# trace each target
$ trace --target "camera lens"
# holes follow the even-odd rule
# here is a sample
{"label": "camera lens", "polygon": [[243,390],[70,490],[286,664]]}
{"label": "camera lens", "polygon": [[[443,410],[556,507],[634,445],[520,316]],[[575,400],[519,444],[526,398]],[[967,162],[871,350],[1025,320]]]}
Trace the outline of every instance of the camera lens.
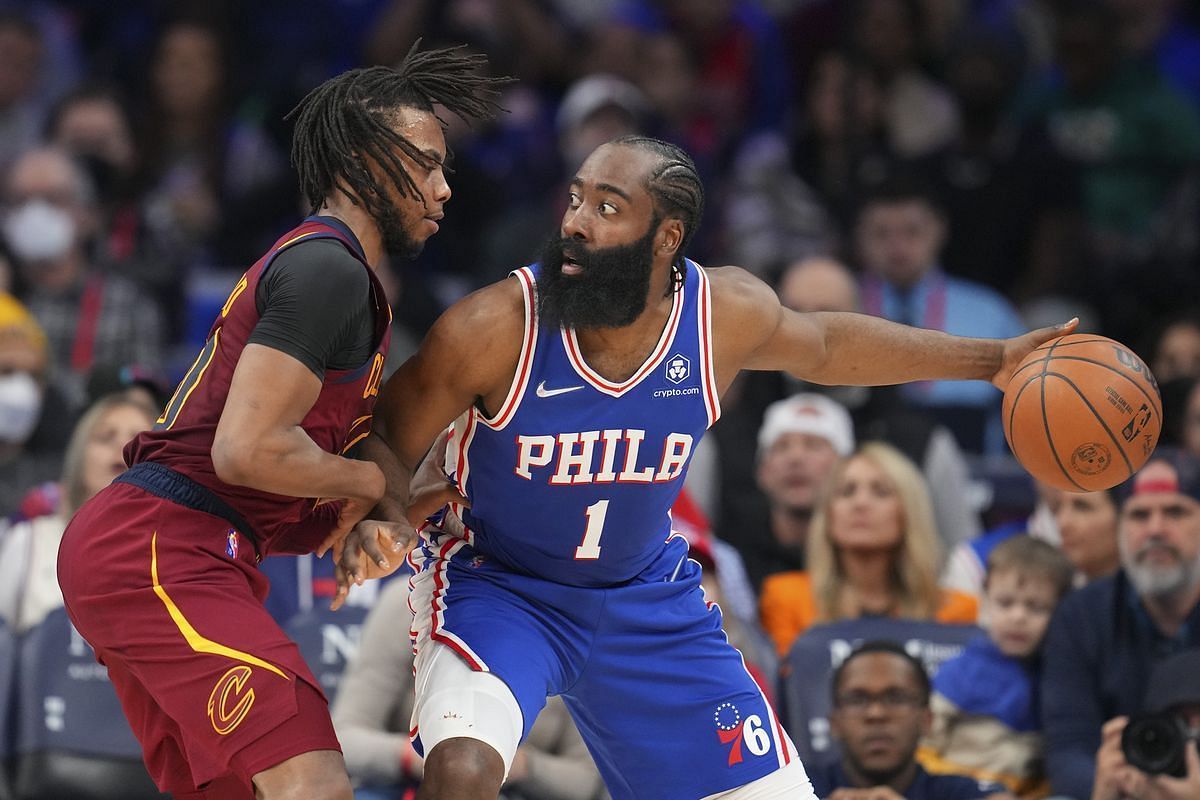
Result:
{"label": "camera lens", "polygon": [[1188,738],[1181,722],[1171,715],[1149,715],[1131,719],[1123,731],[1121,744],[1126,760],[1133,766],[1148,774],[1168,774],[1180,776],[1184,774],[1184,746]]}

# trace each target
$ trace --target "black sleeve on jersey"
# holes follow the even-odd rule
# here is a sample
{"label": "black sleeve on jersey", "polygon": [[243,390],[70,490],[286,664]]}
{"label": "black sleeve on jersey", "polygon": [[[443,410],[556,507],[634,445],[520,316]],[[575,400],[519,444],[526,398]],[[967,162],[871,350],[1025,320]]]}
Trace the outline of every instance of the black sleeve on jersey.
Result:
{"label": "black sleeve on jersey", "polygon": [[255,300],[260,319],[247,341],[279,350],[297,359],[323,380],[326,369],[352,369],[363,365],[374,350],[374,317],[369,277],[361,263],[337,240],[325,238],[297,244],[277,255],[257,287]]}

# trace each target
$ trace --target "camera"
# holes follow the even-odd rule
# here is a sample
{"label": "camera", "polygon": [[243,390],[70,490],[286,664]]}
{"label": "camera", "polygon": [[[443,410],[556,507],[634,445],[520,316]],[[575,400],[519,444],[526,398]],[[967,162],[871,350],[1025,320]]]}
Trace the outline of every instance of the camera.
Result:
{"label": "camera", "polygon": [[1200,741],[1200,731],[1194,731],[1176,715],[1167,712],[1133,716],[1123,730],[1121,741],[1122,751],[1127,762],[1143,772],[1150,774],[1162,774],[1183,778],[1186,774],[1185,749],[1192,740]]}

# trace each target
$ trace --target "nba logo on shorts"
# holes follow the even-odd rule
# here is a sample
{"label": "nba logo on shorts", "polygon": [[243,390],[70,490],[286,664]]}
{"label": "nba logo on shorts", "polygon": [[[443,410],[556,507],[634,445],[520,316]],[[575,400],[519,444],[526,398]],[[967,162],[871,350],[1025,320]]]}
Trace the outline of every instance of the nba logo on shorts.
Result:
{"label": "nba logo on shorts", "polygon": [[230,528],[227,533],[226,554],[229,558],[237,558],[239,550],[239,536],[237,530]]}
{"label": "nba logo on shorts", "polygon": [[679,354],[674,354],[668,361],[666,369],[666,378],[674,384],[678,384],[687,378],[690,374],[690,362],[688,358]]}

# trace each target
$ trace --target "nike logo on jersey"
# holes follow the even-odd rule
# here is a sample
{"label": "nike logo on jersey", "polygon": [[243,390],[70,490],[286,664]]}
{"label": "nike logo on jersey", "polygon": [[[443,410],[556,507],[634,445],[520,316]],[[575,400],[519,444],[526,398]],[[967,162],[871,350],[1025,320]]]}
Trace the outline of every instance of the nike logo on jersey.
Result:
{"label": "nike logo on jersey", "polygon": [[547,389],[545,386],[545,381],[541,381],[536,388],[536,395],[540,398],[547,398],[575,391],[584,388],[582,385],[553,389]]}

